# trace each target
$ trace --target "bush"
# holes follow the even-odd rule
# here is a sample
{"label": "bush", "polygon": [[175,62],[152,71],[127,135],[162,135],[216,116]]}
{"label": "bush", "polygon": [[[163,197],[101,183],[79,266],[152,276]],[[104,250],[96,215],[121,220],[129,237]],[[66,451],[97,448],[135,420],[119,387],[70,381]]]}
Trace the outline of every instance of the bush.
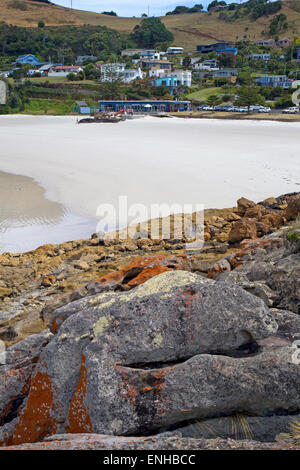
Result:
{"label": "bush", "polygon": [[143,47],[154,47],[157,43],[166,42],[173,42],[174,38],[173,34],[166,28],[159,18],[153,18],[145,18],[140,25],[136,25],[131,35],[131,39],[135,41],[139,45]]}

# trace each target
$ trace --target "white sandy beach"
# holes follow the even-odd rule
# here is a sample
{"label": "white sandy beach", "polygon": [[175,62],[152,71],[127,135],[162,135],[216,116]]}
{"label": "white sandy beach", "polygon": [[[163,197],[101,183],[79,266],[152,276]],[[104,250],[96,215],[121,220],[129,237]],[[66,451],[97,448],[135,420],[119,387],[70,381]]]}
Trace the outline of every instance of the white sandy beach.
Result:
{"label": "white sandy beach", "polygon": [[[0,170],[33,178],[46,189],[46,197],[52,201],[60,203],[77,216],[94,218],[99,204],[110,203],[117,205],[118,197],[125,194],[128,198],[128,204],[137,203],[148,205],[152,203],[183,203],[204,204],[206,208],[219,208],[233,206],[238,198],[242,196],[258,201],[268,197],[300,190],[300,124],[262,121],[235,121],[183,119],[162,119],[149,117],[117,124],[91,124],[77,125],[75,117],[0,116]],[[5,204],[0,188],[1,205]],[[70,234],[69,239],[75,238]]]}

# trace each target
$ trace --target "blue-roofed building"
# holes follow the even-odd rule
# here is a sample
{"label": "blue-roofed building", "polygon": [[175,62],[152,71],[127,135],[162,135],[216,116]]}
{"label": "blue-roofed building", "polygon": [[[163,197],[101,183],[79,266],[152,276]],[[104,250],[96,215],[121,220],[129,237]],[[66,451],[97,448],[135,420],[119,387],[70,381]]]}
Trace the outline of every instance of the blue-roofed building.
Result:
{"label": "blue-roofed building", "polygon": [[296,52],[296,59],[299,60],[300,60],[300,47]]}
{"label": "blue-roofed building", "polygon": [[200,53],[209,53],[215,51],[218,53],[221,51],[223,52],[228,48],[230,48],[230,46],[229,42],[221,42],[212,44],[204,45],[198,45],[197,48],[197,52]]}
{"label": "blue-roofed building", "polygon": [[24,54],[26,55],[19,56],[16,61],[17,64],[28,64],[36,66],[39,65],[39,61],[34,55],[30,54]]}
{"label": "blue-roofed building", "polygon": [[217,51],[217,55],[219,55],[223,53],[230,53],[234,55],[235,56],[237,55],[238,49],[233,47],[228,47],[224,48],[219,48]]}
{"label": "blue-roofed building", "polygon": [[191,101],[163,100],[100,100],[99,103],[99,111],[113,111],[117,112],[123,109],[126,110],[131,110],[135,112],[175,112],[186,111],[190,109]]}

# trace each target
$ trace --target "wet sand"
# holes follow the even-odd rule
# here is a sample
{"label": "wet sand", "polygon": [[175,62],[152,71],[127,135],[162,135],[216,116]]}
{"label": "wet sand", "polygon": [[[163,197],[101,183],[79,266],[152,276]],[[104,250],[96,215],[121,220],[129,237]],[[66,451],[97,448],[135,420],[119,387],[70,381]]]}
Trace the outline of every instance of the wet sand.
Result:
{"label": "wet sand", "polygon": [[[22,210],[30,214],[24,218],[31,221],[31,225],[22,225],[23,240],[20,241],[15,227],[11,246],[18,242],[20,246],[25,246],[34,226],[42,230],[37,246],[50,241],[49,231],[42,227],[61,227],[66,240],[78,238],[74,223],[67,225],[66,214],[75,214],[87,221],[94,220],[99,204],[112,203],[118,211],[118,197],[124,195],[128,197],[128,205],[135,203],[145,204],[148,208],[153,203],[204,204],[206,208],[233,207],[240,196],[259,201],[269,197],[300,190],[300,147],[299,143],[300,123],[289,123],[246,121],[196,120],[147,118],[116,124],[89,124],[77,126],[75,117],[0,116],[0,170],[33,178],[47,191],[44,196],[53,206],[42,207],[42,212],[32,213],[36,198],[26,195]],[[7,207],[8,194],[3,197],[0,187],[1,206]],[[81,234],[87,237],[94,231],[89,228]],[[56,222],[46,224],[44,217],[50,221],[54,218]],[[10,216],[11,222],[6,222],[7,227],[15,224]]]}
{"label": "wet sand", "polygon": [[20,175],[15,175],[0,171],[0,253],[7,251],[12,252],[18,252],[27,251],[35,248],[44,243],[58,243],[67,240],[71,233],[75,235],[75,238],[80,238],[87,235],[87,230],[92,231],[95,227],[95,222],[87,218],[83,218],[72,214],[69,210],[59,203],[50,201],[45,198],[45,190],[31,178]]}

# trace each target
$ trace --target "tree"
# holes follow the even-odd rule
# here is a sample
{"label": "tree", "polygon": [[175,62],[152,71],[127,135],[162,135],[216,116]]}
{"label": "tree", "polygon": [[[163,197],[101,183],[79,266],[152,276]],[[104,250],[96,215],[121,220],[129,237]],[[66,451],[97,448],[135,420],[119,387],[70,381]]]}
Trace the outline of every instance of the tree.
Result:
{"label": "tree", "polygon": [[229,52],[224,52],[219,55],[219,62],[220,66],[225,67],[234,67],[236,64],[236,58],[234,54]]}
{"label": "tree", "polygon": [[45,22],[42,20],[41,19],[38,23],[38,28],[44,28],[45,26]]}
{"label": "tree", "polygon": [[248,114],[250,111],[250,106],[255,105],[259,105],[259,104],[263,105],[265,104],[265,100],[263,96],[259,93],[259,88],[258,88],[254,86],[244,86],[239,89],[238,94],[238,98],[236,102],[237,105],[242,106],[247,106],[248,108]]}
{"label": "tree", "polygon": [[131,34],[131,38],[139,45],[143,47],[154,47],[157,43],[168,42],[173,42],[174,38],[173,34],[166,28],[159,18],[152,17],[150,18],[146,18],[142,21],[140,25],[136,25],[132,33]]}
{"label": "tree", "polygon": [[206,101],[208,105],[213,107],[219,105],[221,101],[220,97],[219,97],[216,95],[210,95],[207,99]]}
{"label": "tree", "polygon": [[183,59],[183,60],[182,64],[184,68],[188,68],[191,64],[191,58],[189,56],[185,56]]}

